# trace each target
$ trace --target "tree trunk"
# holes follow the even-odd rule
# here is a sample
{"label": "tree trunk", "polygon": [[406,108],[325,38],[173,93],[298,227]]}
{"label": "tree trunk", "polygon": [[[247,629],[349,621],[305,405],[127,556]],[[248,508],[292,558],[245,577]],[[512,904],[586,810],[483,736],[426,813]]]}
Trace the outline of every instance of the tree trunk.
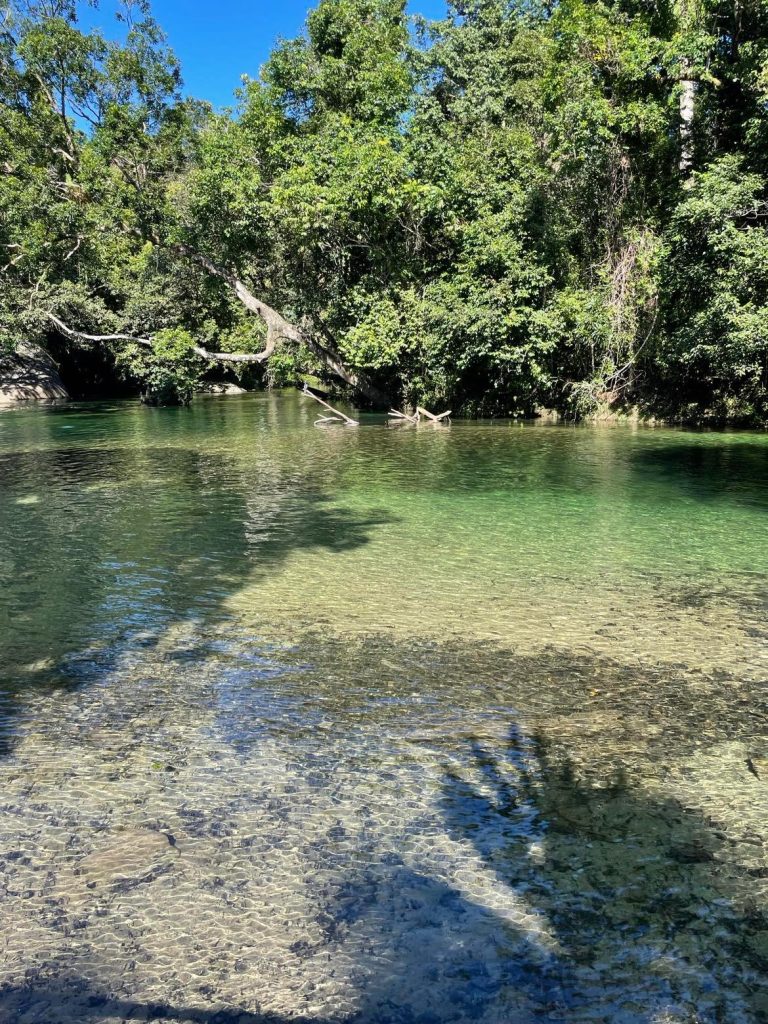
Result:
{"label": "tree trunk", "polygon": [[330,339],[322,343],[299,327],[289,322],[278,312],[252,294],[243,281],[230,271],[218,265],[202,254],[179,243],[175,249],[225,282],[247,309],[259,316],[267,324],[268,338],[274,337],[276,345],[280,338],[302,344],[317,356],[330,371],[365,397],[375,406],[384,407],[390,404],[389,396],[376,387],[363,371],[352,371],[344,365],[342,357]]}
{"label": "tree trunk", "polygon": [[698,84],[696,80],[685,76],[690,72],[690,61],[685,59],[682,63],[681,89],[679,101],[680,147],[679,170],[684,174],[689,174],[693,165],[693,125],[695,110],[695,97]]}
{"label": "tree trunk", "polygon": [[[246,308],[260,317],[268,328],[265,348],[257,353],[236,353],[211,351],[200,345],[192,345],[192,351],[207,361],[237,363],[262,363],[272,354],[283,339],[304,345],[317,356],[329,370],[376,406],[384,407],[389,404],[389,397],[378,389],[362,371],[353,371],[347,368],[332,341],[320,342],[286,319],[277,311],[253,295],[241,279],[229,271],[217,265],[203,255],[178,244],[177,249],[208,271],[226,282]],[[50,311],[48,317],[59,332],[66,337],[87,341],[125,341],[151,348],[154,344],[152,337],[142,337],[121,333],[98,335],[89,334],[70,327]]]}
{"label": "tree trunk", "polygon": [[[694,161],[694,125],[698,79],[690,54],[681,52],[679,70],[680,93],[679,98],[679,119],[680,151],[678,165],[680,173],[689,179]],[[674,9],[679,37],[683,41],[696,32],[702,19],[701,0],[674,0]]]}

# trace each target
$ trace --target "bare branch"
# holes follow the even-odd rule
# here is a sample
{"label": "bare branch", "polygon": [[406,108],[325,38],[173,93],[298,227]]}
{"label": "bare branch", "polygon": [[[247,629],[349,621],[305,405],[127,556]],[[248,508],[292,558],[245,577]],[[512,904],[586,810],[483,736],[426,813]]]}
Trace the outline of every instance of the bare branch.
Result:
{"label": "bare branch", "polygon": [[390,409],[388,416],[400,422],[409,422],[414,424],[418,423],[419,419],[418,413],[415,415],[408,414],[395,409]]}
{"label": "bare branch", "polygon": [[67,262],[79,249],[83,241],[83,235],[78,235],[75,245],[71,248],[64,258],[64,262]]}
{"label": "bare branch", "polygon": [[329,417],[322,417],[315,423],[327,422],[335,420],[342,422],[349,426],[358,426],[359,422],[332,406],[309,389],[305,383],[302,393],[313,399],[330,411],[333,415]]}
{"label": "bare branch", "polygon": [[226,282],[246,308],[260,317],[266,323],[268,331],[268,345],[274,334],[274,342],[283,339],[302,344],[320,358],[324,365],[338,377],[377,405],[388,405],[388,398],[360,371],[352,371],[346,367],[334,344],[330,339],[324,345],[308,332],[289,322],[277,311],[252,294],[244,282],[231,271],[219,265],[204,255],[179,242],[175,247],[178,251],[220,279]]}
{"label": "bare branch", "polygon": [[52,112],[59,118],[69,149],[68,153],[64,151],[63,155],[72,162],[76,162],[76,148],[75,143],[66,114],[66,109],[64,104],[60,107],[43,77],[37,70],[33,68],[32,73],[47,101]]}
{"label": "bare branch", "polygon": [[[93,342],[122,341],[138,344],[150,348],[154,348],[154,339],[150,337],[143,337],[120,333],[97,335],[87,333],[70,327],[52,313],[48,311],[47,316],[62,335],[76,340]],[[276,338],[270,336],[268,331],[267,342],[265,349],[257,353],[244,353],[214,352],[196,344],[191,346],[192,351],[203,359],[214,362],[249,363],[262,363],[272,354],[276,345]]]}
{"label": "bare branch", "polygon": [[218,265],[202,254],[179,243],[177,247],[180,252],[200,265],[210,273],[226,282],[246,308],[260,317],[268,327],[278,332],[280,337],[300,343],[306,341],[299,328],[289,322],[278,312],[254,296],[242,281],[232,272]]}
{"label": "bare branch", "polygon": [[450,416],[451,410],[444,411],[444,412],[437,415],[431,413],[423,407],[417,407],[417,413],[434,423],[438,423],[446,419]]}
{"label": "bare branch", "polygon": [[99,335],[94,335],[71,328],[51,312],[47,312],[47,316],[62,335],[76,340],[97,342],[112,341],[124,341],[152,347],[153,343],[151,339],[122,333]]}

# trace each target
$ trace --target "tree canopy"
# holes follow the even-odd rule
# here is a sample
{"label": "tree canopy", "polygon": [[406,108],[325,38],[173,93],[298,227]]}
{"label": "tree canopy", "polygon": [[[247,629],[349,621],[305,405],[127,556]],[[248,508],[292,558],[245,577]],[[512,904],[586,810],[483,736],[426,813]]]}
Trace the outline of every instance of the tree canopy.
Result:
{"label": "tree canopy", "polygon": [[180,69],[145,1],[124,5],[118,42],[81,27],[76,0],[0,0],[0,346],[36,339],[64,362],[95,348],[108,353],[119,373],[154,401],[185,400],[216,367],[268,384],[291,384],[309,372],[340,381],[372,402],[445,403],[467,414],[527,414],[540,405],[578,416],[632,407],[657,416],[768,421],[768,2],[764,0],[472,0],[452,3],[442,22],[407,17],[402,0],[319,0],[299,38],[278,43],[258,79],[242,83],[234,110],[222,113],[182,95]]}

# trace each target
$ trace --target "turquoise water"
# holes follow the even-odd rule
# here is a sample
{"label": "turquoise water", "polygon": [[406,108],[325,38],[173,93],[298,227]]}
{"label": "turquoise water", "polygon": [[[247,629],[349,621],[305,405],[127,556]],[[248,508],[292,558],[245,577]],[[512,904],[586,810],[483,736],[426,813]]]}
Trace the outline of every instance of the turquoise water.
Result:
{"label": "turquoise water", "polygon": [[0,1017],[45,1022],[92,1020],[479,1022],[590,1021],[748,1021],[768,1019],[763,987],[768,966],[768,717],[765,692],[768,589],[768,437],[762,434],[456,422],[449,428],[397,426],[366,416],[359,428],[315,427],[316,409],[301,395],[285,394],[199,399],[188,409],[153,410],[129,403],[15,410],[0,415],[0,770],[3,780],[0,879],[5,891]]}

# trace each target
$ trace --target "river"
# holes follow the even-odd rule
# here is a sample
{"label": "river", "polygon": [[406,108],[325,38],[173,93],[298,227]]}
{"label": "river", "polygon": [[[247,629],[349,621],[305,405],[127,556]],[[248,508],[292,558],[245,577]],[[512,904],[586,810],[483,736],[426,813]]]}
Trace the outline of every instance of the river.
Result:
{"label": "river", "polygon": [[496,422],[388,427],[381,417],[363,416],[360,427],[314,427],[318,409],[299,394],[199,398],[188,409],[151,409],[129,402],[24,408],[0,414],[0,949],[0,1020],[45,1024],[139,1020],[233,1023],[536,1024],[543,1021],[678,1024],[768,1021],[768,435],[617,426],[577,427]]}

